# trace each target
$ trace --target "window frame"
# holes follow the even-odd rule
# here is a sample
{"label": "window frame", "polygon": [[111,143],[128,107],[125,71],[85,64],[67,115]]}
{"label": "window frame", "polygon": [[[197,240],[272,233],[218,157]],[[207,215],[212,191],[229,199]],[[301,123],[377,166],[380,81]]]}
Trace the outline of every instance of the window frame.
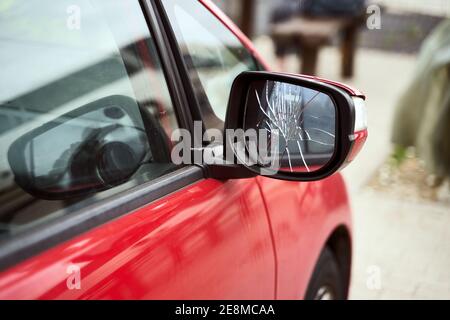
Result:
{"label": "window frame", "polygon": [[[160,177],[119,193],[111,197],[106,198],[66,215],[54,218],[45,224],[38,224],[16,235],[0,241],[0,272],[4,270],[41,253],[94,228],[102,225],[114,219],[119,218],[168,195],[205,179],[205,173],[202,166],[189,165]],[[183,128],[193,132],[193,120],[190,106],[185,89],[185,80],[187,75],[184,70],[179,68],[169,42],[169,38],[166,33],[167,28],[162,22],[159,10],[154,0],[140,0],[139,4],[144,18],[157,50],[173,105],[179,123],[179,128]]]}
{"label": "window frame", "polygon": [[[193,121],[202,121],[202,134],[204,134],[206,130],[204,118],[202,114],[201,105],[195,92],[195,89],[189,76],[189,71],[179,46],[176,36],[169,18],[163,4],[163,0],[151,0],[158,9],[161,16],[161,23],[165,30],[168,39],[167,44],[171,49],[174,56],[177,67],[180,72],[185,90],[191,98],[188,102],[189,107],[192,113]],[[204,2],[200,0],[187,0],[190,1],[196,1],[212,16],[220,23],[240,42],[242,46],[248,53],[253,60],[258,71],[265,71],[262,64],[255,55],[234,31],[230,29],[228,25],[207,6],[206,6]],[[198,145],[206,146],[203,141],[197,141]],[[202,85],[203,94],[207,98],[206,93]],[[211,112],[213,112],[212,107],[211,108]]]}

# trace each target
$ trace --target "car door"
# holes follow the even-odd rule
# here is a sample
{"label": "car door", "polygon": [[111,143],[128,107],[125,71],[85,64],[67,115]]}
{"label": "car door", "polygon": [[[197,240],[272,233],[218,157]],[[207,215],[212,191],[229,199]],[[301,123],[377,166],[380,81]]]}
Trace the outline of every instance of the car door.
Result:
{"label": "car door", "polygon": [[[190,79],[181,67],[172,63],[177,55],[165,40],[166,29],[160,23],[160,12],[150,0],[142,3],[116,0],[44,1],[18,1],[10,2],[0,10],[1,53],[0,130],[0,233],[0,299],[197,299],[271,299],[275,293],[275,262],[267,214],[256,179],[221,181],[204,178],[202,167],[192,165],[178,166],[173,164],[170,157],[172,132],[180,128],[190,129],[190,121],[199,115],[194,109],[201,107],[197,99],[191,96],[183,79]],[[91,175],[100,171],[90,171],[92,158],[82,149],[87,145],[98,145],[101,136],[102,152],[109,143],[127,145],[128,150],[146,148],[139,166],[124,179],[108,184]],[[40,160],[33,162],[33,173],[17,167],[13,156],[17,143],[40,132],[22,157]],[[122,125],[125,108],[120,101],[131,101],[125,114],[139,115],[130,128],[146,135],[138,139],[122,134],[108,135]],[[23,181],[36,173],[48,183],[62,186],[59,180],[64,179],[63,197],[54,195],[54,188],[41,193],[36,181]],[[95,180],[94,187],[71,193],[79,175]],[[87,106],[96,110],[92,113],[83,113]],[[115,174],[125,172],[116,168]],[[214,97],[206,92],[206,99]],[[88,136],[91,144],[84,143]],[[57,125],[47,126],[56,121]]]}

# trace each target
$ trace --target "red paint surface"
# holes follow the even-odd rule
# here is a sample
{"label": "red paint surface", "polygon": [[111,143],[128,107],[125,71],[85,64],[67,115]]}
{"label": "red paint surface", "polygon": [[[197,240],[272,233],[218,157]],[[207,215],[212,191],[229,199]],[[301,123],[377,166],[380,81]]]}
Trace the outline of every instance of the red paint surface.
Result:
{"label": "red paint surface", "polygon": [[277,299],[299,299],[303,298],[315,265],[321,251],[329,237],[337,227],[344,226],[351,234],[351,218],[346,189],[340,173],[324,180],[315,182],[290,182],[260,177],[258,178],[267,207],[274,236],[274,243],[277,254],[278,273]]}
{"label": "red paint surface", "polygon": [[[337,174],[323,181],[307,183],[287,182],[260,177],[252,179],[221,182],[213,180],[204,180],[90,231],[13,267],[0,274],[0,299],[242,299],[274,299],[297,299],[303,297],[313,269],[321,250],[331,233],[340,225],[350,230],[351,222],[346,190],[341,176]],[[246,47],[267,66],[257,53],[248,39],[214,6],[208,0],[200,0],[239,37]],[[81,290],[69,290],[67,286],[68,268],[73,265],[80,267]]]}
{"label": "red paint surface", "polygon": [[[244,299],[273,299],[275,278],[274,259],[267,218],[259,189],[255,179],[224,182],[205,180],[158,201],[142,209],[99,227],[21,264],[0,275],[0,299],[18,298],[23,299],[215,299],[223,298]],[[68,275],[67,270],[72,264],[81,267],[81,290],[68,290],[67,283]]]}
{"label": "red paint surface", "polygon": [[368,129],[360,131],[354,133],[354,143],[351,151],[349,157],[348,155],[347,162],[349,163],[354,160],[359,153],[362,149],[368,137]]}

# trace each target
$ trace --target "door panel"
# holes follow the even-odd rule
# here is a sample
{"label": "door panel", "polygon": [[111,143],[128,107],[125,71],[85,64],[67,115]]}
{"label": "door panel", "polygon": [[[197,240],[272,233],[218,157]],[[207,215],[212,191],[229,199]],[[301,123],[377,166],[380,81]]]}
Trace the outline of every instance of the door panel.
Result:
{"label": "door panel", "polygon": [[[0,274],[0,299],[18,298],[27,299],[220,299],[274,299],[274,258],[266,214],[255,179],[237,181],[221,182],[213,180],[204,180],[132,213],[102,226],[48,251]],[[80,289],[76,288],[78,274]]]}
{"label": "door panel", "polygon": [[351,218],[346,189],[343,179],[339,173],[321,181],[302,183],[284,181],[261,177],[257,178],[266,203],[273,231],[277,256],[278,278],[277,299],[302,299],[304,295],[319,255],[330,235],[340,226],[344,226],[351,231]]}

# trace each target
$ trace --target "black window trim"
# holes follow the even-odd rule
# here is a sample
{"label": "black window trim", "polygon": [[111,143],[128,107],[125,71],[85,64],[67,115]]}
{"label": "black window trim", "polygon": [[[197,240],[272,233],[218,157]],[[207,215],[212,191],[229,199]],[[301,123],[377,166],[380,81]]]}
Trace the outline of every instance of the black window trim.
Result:
{"label": "black window trim", "polygon": [[177,111],[180,128],[184,128],[193,133],[193,118],[189,106],[189,100],[185,92],[182,74],[183,74],[184,70],[180,70],[171,46],[169,38],[166,33],[166,29],[154,0],[139,0],[140,4],[150,31],[155,41],[156,46],[166,79],[171,80],[167,82],[170,94],[176,111]]}
{"label": "black window trim", "polygon": [[[191,111],[192,121],[202,121],[202,126],[203,134],[206,129],[203,123],[201,113],[200,104],[197,97],[189,76],[189,72],[185,63],[174,32],[171,25],[169,18],[165,10],[162,0],[144,0],[147,2],[151,2],[155,9],[154,11],[158,13],[157,19],[164,32],[165,43],[172,53],[173,62],[177,69],[179,70],[180,80],[185,92],[191,98],[187,100],[185,106],[188,106]],[[202,145],[204,141],[196,141],[197,145]],[[191,133],[194,132],[192,128]]]}
{"label": "black window trim", "polygon": [[[131,213],[140,208],[148,205],[155,201],[205,179],[204,169],[200,166],[186,166],[163,176],[92,204],[68,215],[58,217],[48,222],[44,225],[39,224],[8,239],[0,241],[0,272],[45,251],[101,225]],[[182,82],[173,53],[167,39],[154,0],[140,0],[140,4],[150,32],[155,42],[159,55],[174,107],[176,111],[180,127],[193,131],[193,123],[188,101]]]}

